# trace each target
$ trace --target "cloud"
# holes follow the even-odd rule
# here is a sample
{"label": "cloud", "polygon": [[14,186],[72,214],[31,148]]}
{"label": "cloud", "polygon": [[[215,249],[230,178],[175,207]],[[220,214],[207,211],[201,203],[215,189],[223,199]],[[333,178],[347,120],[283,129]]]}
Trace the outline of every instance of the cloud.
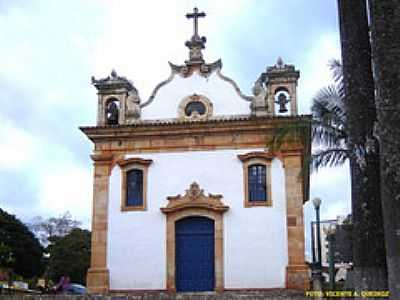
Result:
{"label": "cloud", "polygon": [[312,102],[312,99],[321,88],[333,83],[332,73],[329,67],[329,62],[333,59],[340,59],[341,56],[339,40],[336,32],[329,32],[320,35],[315,41],[314,45],[302,60],[301,77],[299,85],[299,99],[301,100],[299,103],[299,111],[305,113],[309,113]]}
{"label": "cloud", "polygon": [[323,201],[323,206],[321,206],[321,217],[328,219],[336,219],[336,216],[350,213],[351,186],[348,163],[345,163],[343,166],[331,168],[326,168],[322,169],[317,172],[312,174],[310,188],[311,186],[311,199],[315,197],[320,197]]}
{"label": "cloud", "polygon": [[2,187],[0,191],[0,206],[28,221],[35,215],[48,216],[56,216],[66,211],[70,211],[74,217],[83,222],[84,226],[89,227],[90,208],[92,197],[92,178],[88,162],[82,167],[76,160],[71,150],[61,145],[54,144],[50,141],[38,138],[21,129],[14,127],[5,121],[0,128],[0,175]]}
{"label": "cloud", "polygon": [[[239,0],[207,1],[116,1],[0,1],[0,37],[3,42],[0,52],[0,88],[2,92],[0,118],[0,181],[5,186],[0,193],[1,206],[27,219],[31,215],[58,215],[66,210],[87,224],[91,213],[92,178],[89,154],[93,146],[79,130],[78,125],[95,125],[97,109],[97,92],[90,84],[90,76],[106,77],[113,68],[121,75],[133,80],[143,100],[149,96],[156,84],[169,76],[168,60],[181,65],[187,58],[188,50],[183,44],[192,36],[192,26],[184,15],[197,5],[208,14],[205,20],[200,20],[200,34],[208,37],[204,55],[208,61],[223,58],[225,73],[239,82],[242,89],[249,93],[253,82],[266,67],[275,63],[277,56],[281,56],[289,63],[295,64],[302,74],[299,85],[300,112],[308,112],[311,96],[330,80],[327,62],[338,54],[338,39],[336,9],[334,2],[316,0],[258,1]],[[342,169],[337,172],[331,170],[312,176],[312,195],[322,195],[327,207],[331,207],[331,213],[326,216],[342,212],[348,206],[337,203],[335,198],[346,199],[349,184],[339,174],[347,176]],[[342,185],[340,192],[336,192],[336,187]]]}
{"label": "cloud", "polygon": [[[40,199],[40,207],[49,215],[57,215],[61,212],[69,211],[73,217],[78,219],[86,225],[90,224],[90,217],[92,197],[92,175],[89,169],[83,169],[75,166],[61,165],[55,168],[44,170],[40,177],[39,188],[37,197]],[[58,169],[63,171],[61,172],[57,172]]]}
{"label": "cloud", "polygon": [[[103,29],[102,35],[95,43],[93,55],[89,58],[96,77],[102,77],[108,74],[114,67],[119,74],[126,76],[131,79],[139,90],[143,100],[147,99],[156,85],[169,76],[170,70],[168,60],[181,65],[188,57],[188,50],[184,45],[185,41],[189,40],[193,33],[191,22],[184,17],[186,13],[192,11],[195,1],[189,1],[185,3],[181,1],[149,1],[143,2],[139,5],[131,1],[107,2],[107,12],[104,21],[107,25]],[[214,60],[223,55],[223,51],[215,53],[218,46],[218,37],[226,34],[220,24],[234,23],[236,16],[240,14],[242,8],[246,6],[246,1],[230,2],[226,1],[203,1],[199,7],[200,11],[206,11],[207,15],[206,20],[199,20],[199,34],[207,36],[208,41],[204,53],[208,60]]]}
{"label": "cloud", "polygon": [[23,171],[14,169],[7,169],[0,167],[1,188],[0,191],[0,207],[8,207],[10,212],[21,214],[25,216],[32,213],[32,200],[37,192],[37,187],[30,179],[30,174],[24,173]]}
{"label": "cloud", "polygon": [[351,211],[351,186],[349,170],[349,164],[346,163],[342,166],[321,169],[317,172],[312,173],[310,181],[310,201],[308,201],[304,207],[305,230],[306,238],[306,250],[310,253],[311,241],[310,222],[315,220],[315,210],[312,203],[313,198],[318,197],[322,200],[320,208],[321,220],[335,220],[339,216],[347,216]]}
{"label": "cloud", "polygon": [[0,118],[0,123],[2,124],[0,127],[0,169],[18,169],[22,167],[32,160],[35,156],[37,149],[34,139],[25,131],[21,129],[16,128],[10,125],[7,121]]}

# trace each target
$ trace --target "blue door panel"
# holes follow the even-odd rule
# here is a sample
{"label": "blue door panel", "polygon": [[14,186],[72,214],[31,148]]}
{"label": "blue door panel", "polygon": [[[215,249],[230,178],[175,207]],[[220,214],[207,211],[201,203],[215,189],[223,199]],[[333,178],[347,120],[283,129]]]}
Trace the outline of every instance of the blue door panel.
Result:
{"label": "blue door panel", "polygon": [[214,260],[214,221],[210,219],[202,217],[189,217],[176,222],[176,287],[178,292],[191,291],[213,291],[215,283]]}

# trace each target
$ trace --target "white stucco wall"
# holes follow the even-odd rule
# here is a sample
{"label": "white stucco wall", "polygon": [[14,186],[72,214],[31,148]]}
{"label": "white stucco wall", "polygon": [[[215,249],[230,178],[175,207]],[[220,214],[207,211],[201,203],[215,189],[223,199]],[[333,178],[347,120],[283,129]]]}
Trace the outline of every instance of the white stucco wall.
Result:
{"label": "white stucco wall", "polygon": [[213,116],[225,115],[250,114],[249,102],[239,97],[233,86],[229,83],[223,80],[214,72],[210,77],[205,78],[195,73],[191,76],[186,78],[176,75],[171,82],[161,88],[152,102],[147,106],[142,109],[142,119],[153,119],[178,118],[178,107],[184,97],[195,94],[206,96],[213,104]]}
{"label": "white stucco wall", "polygon": [[139,157],[153,160],[148,172],[148,210],[144,211],[121,212],[120,187],[120,170],[118,166],[114,167],[110,180],[108,227],[107,262],[110,273],[110,289],[166,289],[166,219],[159,209],[167,204],[166,197],[183,193],[194,180],[207,193],[222,194],[224,203],[231,208],[224,216],[224,254],[225,288],[268,288],[285,287],[285,268],[287,264],[287,234],[285,218],[286,214],[286,204],[284,188],[284,175],[281,162],[275,158],[272,163],[272,207],[263,207],[243,208],[243,170],[242,163],[236,156],[253,150],[228,150],[170,153],[160,153],[140,154]]}

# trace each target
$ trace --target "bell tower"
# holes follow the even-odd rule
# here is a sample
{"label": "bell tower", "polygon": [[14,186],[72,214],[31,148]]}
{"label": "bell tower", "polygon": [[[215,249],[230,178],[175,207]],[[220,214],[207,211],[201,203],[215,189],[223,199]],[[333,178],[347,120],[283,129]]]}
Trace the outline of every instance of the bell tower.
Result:
{"label": "bell tower", "polygon": [[265,76],[265,83],[267,90],[267,104],[269,113],[273,115],[289,115],[294,116],[298,114],[297,99],[297,83],[301,73],[292,65],[285,64],[280,56],[275,65],[267,68],[266,72],[262,74]]}
{"label": "bell tower", "polygon": [[109,76],[105,78],[96,80],[93,76],[92,79],[92,83],[98,91],[98,103],[97,122],[97,126],[120,125],[129,124],[134,120],[140,118],[140,98],[137,90],[129,80],[124,77],[118,76],[114,69]]}

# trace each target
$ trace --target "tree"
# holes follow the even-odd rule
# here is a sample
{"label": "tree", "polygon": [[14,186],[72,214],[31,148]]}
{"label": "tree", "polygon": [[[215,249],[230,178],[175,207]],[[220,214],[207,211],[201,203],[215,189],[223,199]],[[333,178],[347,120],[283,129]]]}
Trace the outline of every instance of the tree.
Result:
{"label": "tree", "polygon": [[41,275],[44,269],[42,258],[43,258],[43,249],[39,242],[35,237],[32,232],[29,231],[28,227],[15,217],[0,209],[0,237],[1,267],[11,268],[15,273],[26,278],[30,278]]}
{"label": "tree", "polygon": [[372,35],[373,60],[375,79],[375,84],[377,92],[375,100],[377,109],[378,118],[376,134],[380,143],[381,185],[386,247],[387,253],[389,287],[392,299],[400,299],[400,153],[400,73],[400,2],[396,0],[369,0]]}
{"label": "tree", "polygon": [[13,262],[15,261],[13,252],[10,246],[9,246],[3,242],[0,242],[0,266],[8,266]]}
{"label": "tree", "polygon": [[342,73],[342,67],[339,61],[334,60],[330,65],[334,75],[335,83],[327,87],[322,88],[313,99],[313,103],[311,109],[313,117],[312,120],[312,138],[314,145],[320,147],[313,152],[311,159],[312,169],[317,170],[322,167],[331,166],[335,166],[343,164],[349,157],[349,153],[347,143],[348,139],[346,114],[344,106],[344,96],[342,82],[343,78]]}
{"label": "tree", "polygon": [[[344,163],[351,155],[349,142],[348,123],[345,100],[345,94],[343,86],[342,65],[337,61],[333,61],[331,65],[336,83],[320,90],[313,100],[312,110],[313,116],[313,141],[319,146],[323,147],[315,151],[312,156],[312,164],[314,169],[326,166],[332,166]],[[354,234],[363,229],[371,230],[367,235],[374,234],[375,229],[370,227],[375,224],[371,224],[367,228],[368,224],[360,224],[360,220],[358,220],[359,227],[355,229]],[[375,241],[369,241],[374,244],[369,246],[378,248],[376,255],[383,255],[385,249],[382,244]],[[358,288],[364,288],[372,282],[368,282],[363,286],[358,286]],[[358,255],[358,271],[360,268],[360,255]],[[385,283],[376,282],[377,285],[384,285]],[[381,227],[378,233],[381,234]],[[356,241],[363,241],[356,238]],[[360,281],[360,278],[355,279]]]}
{"label": "tree", "polygon": [[376,112],[374,99],[375,93],[371,62],[371,51],[366,3],[362,0],[356,1],[338,0],[340,31],[342,54],[344,103],[347,119],[348,137],[347,141],[350,165],[352,196],[353,235],[354,281],[358,290],[384,289],[386,285],[386,262],[384,252],[384,239],[380,192],[380,179],[379,144],[373,134],[374,124],[376,120]]}
{"label": "tree", "polygon": [[352,226],[351,215],[348,215],[344,221],[336,226],[335,238],[336,248],[336,254],[335,256],[336,262],[344,262],[348,263],[353,262],[353,253],[352,246],[353,248],[352,238],[352,234],[353,228]]}
{"label": "tree", "polygon": [[70,276],[71,282],[86,284],[86,273],[90,263],[91,235],[90,231],[76,228],[71,231],[71,232],[64,236],[55,238],[54,243],[49,246],[49,251],[50,255],[49,262],[49,277],[56,283],[62,275]]}
{"label": "tree", "polygon": [[57,218],[55,217],[51,217],[47,219],[43,219],[43,218],[39,216],[34,218],[30,226],[31,230],[36,234],[42,244],[42,245],[46,246],[50,243],[57,237],[61,237],[66,235],[81,224],[79,221],[73,220],[71,215],[69,212],[65,212],[65,213]]}

